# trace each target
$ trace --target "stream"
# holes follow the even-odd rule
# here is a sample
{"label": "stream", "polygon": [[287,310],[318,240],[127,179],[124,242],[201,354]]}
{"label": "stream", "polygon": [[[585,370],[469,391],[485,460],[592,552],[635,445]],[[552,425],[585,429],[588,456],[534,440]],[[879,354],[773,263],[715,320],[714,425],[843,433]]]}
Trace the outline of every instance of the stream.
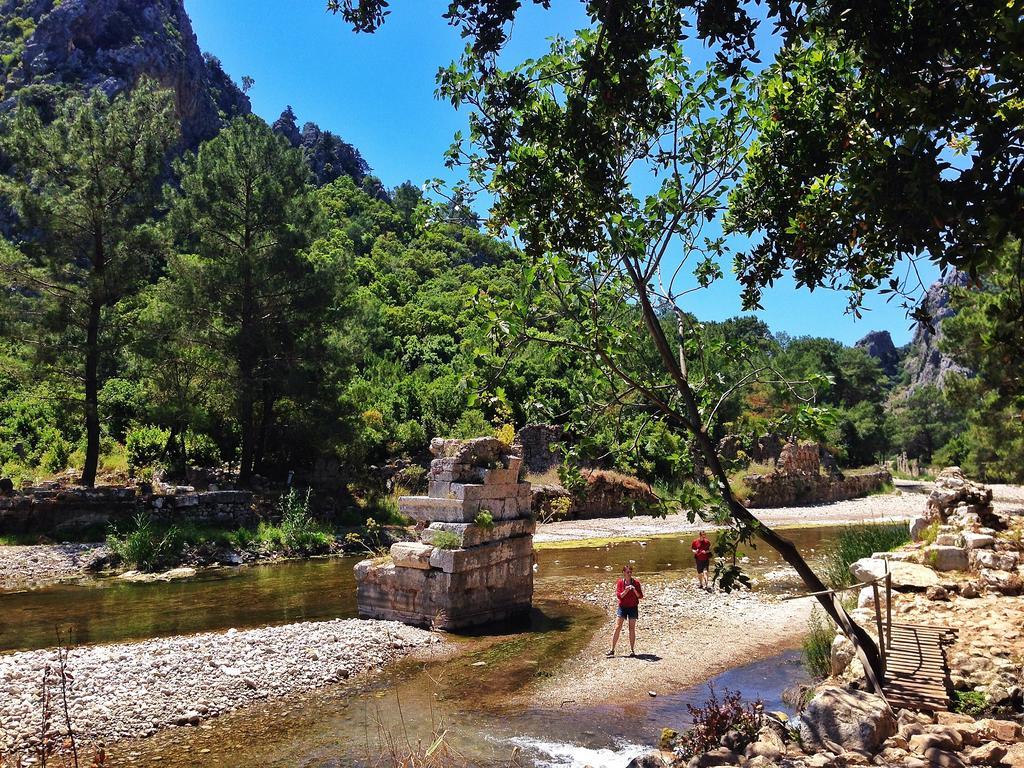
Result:
{"label": "stream", "polygon": [[[354,566],[360,557],[341,557],[205,570],[192,579],[171,582],[129,583],[112,578],[92,579],[22,592],[0,593],[0,652],[50,647],[56,645],[58,629],[70,645],[119,642],[182,634],[356,616]],[[538,548],[535,587],[537,594],[557,593],[568,586],[589,587],[602,583],[613,584],[623,564],[631,563],[639,579],[653,573],[664,575],[693,572],[689,543],[693,535],[674,535],[639,541],[618,541],[594,547]],[[772,549],[762,545],[747,552],[750,562],[745,566],[756,581],[755,588],[785,591],[800,583]],[[812,561],[840,527],[791,528],[785,532]]]}
{"label": "stream", "polygon": [[[689,720],[687,705],[705,701],[707,685],[638,700],[550,709],[505,706],[505,700],[583,648],[604,620],[604,612],[559,598],[567,590],[612,583],[623,563],[632,563],[638,575],[692,575],[691,534],[579,547],[538,549],[534,613],[529,627],[488,628],[488,634],[452,636],[460,651],[452,658],[428,661],[405,660],[372,679],[330,686],[296,697],[254,704],[191,728],[173,728],[149,738],[119,742],[107,751],[116,764],[164,766],[377,766],[369,756],[419,743],[428,744],[444,732],[444,747],[470,766],[516,765],[543,768],[619,768],[656,742],[663,727],[682,728]],[[331,558],[236,568],[212,569],[186,581],[137,584],[99,578],[26,592],[0,594],[0,652],[53,646],[58,628],[73,644],[117,642],[186,633],[355,616],[354,558]],[[784,709],[782,691],[806,679],[797,652],[791,652],[726,671],[713,679],[716,689],[740,690],[746,698],[762,697],[767,710]],[[772,550],[763,545],[747,552],[747,567],[758,589],[789,592],[798,583]],[[839,528],[793,528],[786,532],[812,561]]]}

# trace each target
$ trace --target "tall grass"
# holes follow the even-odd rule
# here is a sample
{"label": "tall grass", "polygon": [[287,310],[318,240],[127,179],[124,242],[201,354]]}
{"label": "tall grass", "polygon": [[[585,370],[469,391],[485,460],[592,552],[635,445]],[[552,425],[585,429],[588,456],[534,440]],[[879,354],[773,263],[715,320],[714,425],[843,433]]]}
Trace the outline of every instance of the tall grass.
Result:
{"label": "tall grass", "polygon": [[910,539],[908,527],[905,523],[884,523],[880,524],[858,524],[845,527],[828,547],[823,560],[821,571],[824,580],[831,588],[839,588],[847,586],[851,583],[850,565],[861,558],[869,557],[872,553],[893,550],[907,543]]}
{"label": "tall grass", "polygon": [[810,674],[816,677],[828,677],[831,672],[831,647],[837,632],[831,620],[815,606],[808,620],[808,633],[803,642],[802,648],[804,665]]}

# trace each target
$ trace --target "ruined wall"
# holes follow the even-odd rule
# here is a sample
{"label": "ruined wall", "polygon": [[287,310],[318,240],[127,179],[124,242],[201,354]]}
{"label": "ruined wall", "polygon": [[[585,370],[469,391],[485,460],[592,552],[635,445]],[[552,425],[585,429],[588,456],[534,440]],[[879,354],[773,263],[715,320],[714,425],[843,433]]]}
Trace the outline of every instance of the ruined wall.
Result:
{"label": "ruined wall", "polygon": [[197,492],[189,487],[174,488],[172,493],[149,493],[134,487],[59,487],[54,485],[28,488],[15,495],[0,497],[0,535],[19,534],[39,534],[59,537],[90,529],[103,528],[128,521],[140,512],[149,512],[156,522],[207,524],[233,528],[254,525],[257,519],[252,492],[229,490]]}
{"label": "ruined wall", "polygon": [[590,519],[620,517],[642,514],[649,514],[657,507],[658,501],[650,486],[637,478],[613,471],[589,469],[581,472],[586,482],[585,488],[575,497],[559,484],[536,485],[531,488],[534,517],[542,522],[569,519]]}
{"label": "ruined wall", "polygon": [[806,504],[832,502],[862,496],[877,490],[892,482],[892,476],[887,469],[881,468],[855,475],[822,475],[820,460],[821,449],[817,443],[810,442],[798,443],[791,441],[784,446],[773,471],[765,474],[753,474],[743,477],[749,492],[746,501],[748,506],[766,508]]}
{"label": "ruined wall", "polygon": [[529,472],[542,473],[559,465],[561,461],[561,454],[559,446],[563,439],[563,430],[561,426],[548,424],[529,424],[520,429],[516,437],[516,445],[520,446],[523,463]]}
{"label": "ruined wall", "polygon": [[745,476],[744,481],[750,491],[747,501],[748,506],[764,508],[831,502],[864,496],[891,483],[892,477],[888,470],[878,469],[867,473],[849,476],[838,479],[822,475],[786,475],[770,474]]}
{"label": "ruined wall", "polygon": [[536,526],[530,512],[530,484],[517,481],[523,459],[495,438],[480,438],[468,441],[432,440],[431,449],[436,458],[431,463],[428,495],[403,497],[398,501],[401,512],[417,521],[420,541],[393,544],[388,558],[365,560],[355,566],[358,614],[363,617],[398,620],[410,624],[448,630],[527,616],[533,602],[533,534]]}

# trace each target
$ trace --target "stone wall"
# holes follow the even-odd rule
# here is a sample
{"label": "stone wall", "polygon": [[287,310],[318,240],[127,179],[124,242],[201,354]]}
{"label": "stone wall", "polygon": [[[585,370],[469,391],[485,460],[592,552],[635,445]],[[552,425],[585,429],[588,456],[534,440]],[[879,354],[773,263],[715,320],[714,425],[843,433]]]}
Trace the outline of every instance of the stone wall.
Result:
{"label": "stone wall", "polygon": [[827,503],[862,496],[877,490],[892,482],[892,477],[888,469],[880,468],[855,475],[843,476],[836,471],[828,475],[822,475],[820,459],[822,449],[817,443],[810,442],[798,443],[791,441],[784,446],[772,473],[745,475],[744,482],[748,489],[747,504],[751,507],[769,508],[800,504]]}
{"label": "stone wall", "polygon": [[562,426],[547,424],[529,424],[520,429],[516,437],[516,445],[519,446],[524,465],[529,472],[542,473],[561,464],[561,452],[558,446],[562,442],[564,435]]}
{"label": "stone wall", "polygon": [[[397,620],[414,625],[448,630],[527,616],[531,607],[533,588],[533,535],[536,525],[530,513],[530,484],[517,481],[523,459],[495,438],[480,438],[468,441],[432,440],[431,449],[435,456],[430,468],[429,495],[403,497],[398,501],[401,512],[417,521],[420,541],[392,544],[389,558],[362,561],[355,566],[358,612],[363,617]],[[479,519],[485,511],[490,521]]]}
{"label": "stone wall", "polygon": [[556,520],[611,518],[650,513],[658,505],[658,500],[649,485],[634,477],[611,471],[585,468],[581,473],[587,484],[582,492],[574,496],[560,485],[550,484],[532,486],[532,507],[535,518],[543,522]]}
{"label": "stone wall", "polygon": [[17,494],[0,497],[0,535],[19,534],[37,534],[58,537],[126,522],[141,512],[149,512],[156,521],[166,523],[190,523],[214,525],[229,528],[254,525],[257,520],[253,494],[247,491],[225,490],[198,492],[189,487],[178,487],[167,493],[151,493],[148,488],[124,487],[61,487],[55,485],[28,488]]}
{"label": "stone wall", "polygon": [[822,475],[784,475],[771,473],[762,475],[748,475],[743,479],[750,492],[747,499],[747,506],[763,508],[779,507],[803,504],[826,503],[863,496],[880,489],[892,481],[891,475],[887,469],[877,469],[863,474],[849,475],[842,478],[832,478]]}

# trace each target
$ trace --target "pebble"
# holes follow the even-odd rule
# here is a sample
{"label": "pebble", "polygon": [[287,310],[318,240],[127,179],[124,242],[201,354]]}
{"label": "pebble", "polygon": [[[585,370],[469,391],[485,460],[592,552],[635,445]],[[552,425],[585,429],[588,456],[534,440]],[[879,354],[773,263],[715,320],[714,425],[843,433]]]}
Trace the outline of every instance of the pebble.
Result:
{"label": "pebble", "polygon": [[[171,726],[186,727],[260,699],[276,698],[314,689],[351,676],[377,671],[385,664],[418,648],[442,642],[437,635],[394,621],[336,620],[154,639],[136,643],[71,648],[68,658],[70,716],[78,738],[87,741],[109,741],[132,736],[144,736]],[[39,699],[44,671],[49,667],[55,700],[59,700],[56,648],[0,655],[0,754],[24,751],[37,736]]]}

